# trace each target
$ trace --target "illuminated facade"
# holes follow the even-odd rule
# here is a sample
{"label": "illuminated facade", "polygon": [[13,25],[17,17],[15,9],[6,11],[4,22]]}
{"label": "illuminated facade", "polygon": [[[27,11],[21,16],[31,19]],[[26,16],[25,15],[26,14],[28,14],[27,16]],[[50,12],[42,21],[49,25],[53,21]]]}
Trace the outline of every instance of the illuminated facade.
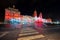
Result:
{"label": "illuminated facade", "polygon": [[18,9],[11,8],[7,8],[6,10],[5,8],[5,23],[10,23],[11,19],[13,22],[13,19],[16,20],[20,18],[20,11],[19,13]]}
{"label": "illuminated facade", "polygon": [[49,18],[45,20],[47,20],[47,22],[52,22],[52,20],[53,19]]}
{"label": "illuminated facade", "polygon": [[9,23],[13,24],[20,23],[24,24],[25,23],[29,23],[30,21],[30,23],[34,22],[32,23],[37,22],[52,22],[52,20],[50,19],[43,19],[42,14],[42,13],[41,11],[38,17],[37,16],[37,11],[35,10],[33,14],[33,17],[31,16],[24,15],[26,16],[22,15],[19,14],[21,14],[19,10],[14,8],[6,8],[5,11],[5,23]]}

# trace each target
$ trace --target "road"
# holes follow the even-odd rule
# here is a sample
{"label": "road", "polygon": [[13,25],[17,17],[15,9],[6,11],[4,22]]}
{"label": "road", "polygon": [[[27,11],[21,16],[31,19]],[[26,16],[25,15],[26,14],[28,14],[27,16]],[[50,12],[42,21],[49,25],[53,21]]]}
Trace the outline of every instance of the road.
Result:
{"label": "road", "polygon": [[[40,29],[40,31],[36,29],[31,26],[26,26],[25,28],[24,24],[22,28],[8,29],[10,30],[6,29],[4,30],[6,31],[0,31],[0,40],[60,40],[60,35],[59,37],[60,33],[59,29],[60,31],[59,27],[60,28],[58,25],[57,29],[55,26],[50,26],[49,24],[46,28],[42,28],[43,30]],[[55,28],[50,28],[53,27]]]}

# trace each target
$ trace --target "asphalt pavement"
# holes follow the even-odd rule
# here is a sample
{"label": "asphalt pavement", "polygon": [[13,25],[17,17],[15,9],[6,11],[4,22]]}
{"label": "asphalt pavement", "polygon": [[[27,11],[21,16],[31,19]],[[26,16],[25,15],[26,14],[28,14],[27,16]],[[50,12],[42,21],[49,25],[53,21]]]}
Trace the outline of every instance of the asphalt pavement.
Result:
{"label": "asphalt pavement", "polygon": [[[60,33],[60,30],[59,32],[60,28],[59,26],[55,26],[55,27],[51,25],[52,26],[48,25],[47,27],[41,29],[43,29],[42,31],[40,28],[40,31],[36,29],[31,26],[28,26],[24,27],[24,26],[21,28],[16,28],[7,30],[9,29],[5,29],[5,31],[0,31],[0,40],[60,40],[60,35],[59,37]],[[50,29],[50,27],[51,27],[51,28]],[[53,27],[54,27],[54,28],[53,29]],[[57,27],[58,27],[58,28],[57,29]]]}

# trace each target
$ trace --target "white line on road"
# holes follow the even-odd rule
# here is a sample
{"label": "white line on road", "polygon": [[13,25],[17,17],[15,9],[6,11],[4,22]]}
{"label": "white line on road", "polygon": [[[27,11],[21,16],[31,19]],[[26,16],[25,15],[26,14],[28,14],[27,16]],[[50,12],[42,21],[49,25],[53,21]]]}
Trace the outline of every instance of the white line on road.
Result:
{"label": "white line on road", "polygon": [[19,38],[16,39],[18,40],[32,40],[42,38],[46,37],[42,34],[41,35],[37,35],[25,37]]}
{"label": "white line on road", "polygon": [[2,36],[1,34],[0,37],[0,38],[4,36],[10,32],[3,32]]}
{"label": "white line on road", "polygon": [[39,34],[39,32],[32,32],[34,33],[29,33],[19,34],[19,36],[31,35],[35,34]]}

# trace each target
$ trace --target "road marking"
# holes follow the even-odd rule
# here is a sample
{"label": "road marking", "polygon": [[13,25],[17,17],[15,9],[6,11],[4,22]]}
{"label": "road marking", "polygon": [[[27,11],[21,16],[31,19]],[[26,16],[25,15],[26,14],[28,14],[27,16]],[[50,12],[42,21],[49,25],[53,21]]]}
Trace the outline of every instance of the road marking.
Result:
{"label": "road marking", "polygon": [[34,34],[39,34],[39,32],[36,32],[32,33],[27,33],[19,34],[19,36],[31,35]]}
{"label": "road marking", "polygon": [[37,30],[23,30],[20,32],[25,32],[23,31],[28,32],[29,31],[30,32],[31,31],[32,32]]}
{"label": "road marking", "polygon": [[56,40],[54,39],[47,39],[50,40]]}
{"label": "road marking", "polygon": [[0,38],[6,35],[7,34],[9,33],[7,32],[3,32],[2,36],[1,34],[0,37]]}
{"label": "road marking", "polygon": [[29,40],[41,38],[45,37],[45,36],[41,34],[42,35],[37,35],[25,37],[19,38],[16,40]]}
{"label": "road marking", "polygon": [[37,31],[34,29],[21,29],[24,30],[31,31],[29,30],[33,31]]}

